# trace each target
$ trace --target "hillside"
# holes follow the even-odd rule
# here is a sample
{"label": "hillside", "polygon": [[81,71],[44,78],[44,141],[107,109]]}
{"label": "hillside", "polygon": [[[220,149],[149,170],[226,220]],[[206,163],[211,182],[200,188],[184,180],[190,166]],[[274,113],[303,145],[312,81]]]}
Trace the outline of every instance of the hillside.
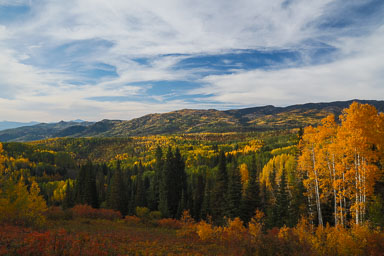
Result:
{"label": "hillside", "polygon": [[[118,120],[103,120],[95,123],[87,122],[61,122],[54,124],[41,124],[0,131],[0,141],[30,141],[58,137],[118,137],[139,136],[161,134],[189,133],[210,132],[238,132],[257,131],[303,127],[309,125],[317,125],[321,119],[331,113],[339,115],[343,109],[348,107],[353,101],[353,100],[324,103],[312,103],[282,107],[267,106],[223,111],[213,109],[205,110],[199,110],[185,109],[162,114],[152,114],[126,121]],[[355,100],[361,103],[368,103],[374,106],[380,111],[384,112],[384,101]]]}

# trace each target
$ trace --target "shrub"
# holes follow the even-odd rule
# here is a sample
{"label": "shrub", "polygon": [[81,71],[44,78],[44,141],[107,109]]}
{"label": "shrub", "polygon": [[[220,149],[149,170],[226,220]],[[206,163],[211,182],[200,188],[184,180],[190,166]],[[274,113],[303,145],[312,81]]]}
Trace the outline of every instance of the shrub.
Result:
{"label": "shrub", "polygon": [[161,218],[161,212],[159,211],[153,211],[149,213],[149,215],[150,219],[155,220],[160,220]]}
{"label": "shrub", "polygon": [[109,209],[95,209],[88,205],[77,205],[71,209],[72,213],[75,218],[82,218],[99,219],[103,219],[112,220],[121,219],[122,217],[121,213],[118,211],[113,210]]}
{"label": "shrub", "polygon": [[45,213],[46,218],[50,220],[69,220],[73,218],[72,211],[70,210],[63,210],[61,207],[53,206],[49,208],[48,209]]}
{"label": "shrub", "polygon": [[157,224],[161,227],[167,228],[170,229],[181,229],[183,225],[181,224],[183,223],[178,220],[169,218],[165,219],[162,219],[157,221]]}
{"label": "shrub", "polygon": [[125,223],[127,223],[127,224],[135,226],[141,223],[140,217],[139,219],[137,216],[130,216],[126,215],[124,219]]}

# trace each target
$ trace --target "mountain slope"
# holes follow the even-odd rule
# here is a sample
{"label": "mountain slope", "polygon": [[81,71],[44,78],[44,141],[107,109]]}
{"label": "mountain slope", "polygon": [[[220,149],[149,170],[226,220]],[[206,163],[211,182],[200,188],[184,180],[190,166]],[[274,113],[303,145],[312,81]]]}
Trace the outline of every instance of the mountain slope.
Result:
{"label": "mountain slope", "polygon": [[62,135],[60,134],[66,129],[75,126],[79,126],[86,127],[95,123],[90,122],[77,122],[73,121],[67,122],[62,121],[57,123],[42,123],[31,126],[27,126],[4,130],[0,132],[0,141],[21,141],[19,142],[28,141],[39,140],[48,138],[59,137],[64,137],[72,134]]}
{"label": "mountain slope", "polygon": [[140,136],[158,134],[185,133],[212,132],[240,132],[303,127],[309,125],[315,125],[319,123],[321,119],[331,113],[337,116],[354,101],[371,104],[377,108],[380,112],[384,112],[384,101],[375,101],[351,100],[326,103],[311,103],[300,105],[294,105],[286,107],[280,107],[268,106],[222,111],[212,109],[206,110],[199,110],[185,109],[162,114],[152,114],[126,121],[116,120],[104,120],[95,123],[85,122],[61,122],[54,124],[43,124],[0,131],[0,141],[27,141],[58,137],[117,137]]}
{"label": "mountain slope", "polygon": [[3,130],[16,128],[24,126],[31,126],[39,123],[37,122],[30,122],[26,123],[20,122],[2,121],[0,121],[0,131]]}

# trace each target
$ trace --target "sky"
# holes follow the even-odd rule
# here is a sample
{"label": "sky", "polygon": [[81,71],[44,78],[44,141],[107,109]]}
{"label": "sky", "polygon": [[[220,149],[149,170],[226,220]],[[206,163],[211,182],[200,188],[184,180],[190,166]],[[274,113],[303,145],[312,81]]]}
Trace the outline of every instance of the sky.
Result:
{"label": "sky", "polygon": [[384,100],[384,0],[378,0],[194,0],[0,0],[0,120],[49,122],[79,119],[93,121],[104,119],[119,119],[126,120],[152,113],[161,113],[185,108],[200,109],[232,109],[267,105],[284,106],[314,102],[324,102],[355,99]]}

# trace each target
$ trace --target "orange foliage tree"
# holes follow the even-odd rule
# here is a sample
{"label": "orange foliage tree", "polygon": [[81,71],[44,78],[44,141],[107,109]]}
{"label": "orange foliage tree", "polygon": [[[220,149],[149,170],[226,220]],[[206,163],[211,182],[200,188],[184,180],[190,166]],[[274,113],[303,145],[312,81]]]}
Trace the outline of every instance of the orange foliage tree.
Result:
{"label": "orange foliage tree", "polygon": [[301,154],[298,160],[298,167],[308,192],[307,194],[309,203],[310,215],[314,215],[311,207],[315,201],[319,226],[323,225],[321,203],[332,195],[333,199],[335,225],[339,224],[345,225],[348,211],[354,218],[356,224],[360,224],[365,218],[367,198],[373,194],[374,183],[380,178],[380,172],[377,163],[383,156],[384,115],[378,113],[374,107],[367,104],[361,104],[354,102],[349,108],[344,110],[340,117],[341,125],[337,124],[333,115],[326,117],[318,127],[306,127],[300,144]]}

